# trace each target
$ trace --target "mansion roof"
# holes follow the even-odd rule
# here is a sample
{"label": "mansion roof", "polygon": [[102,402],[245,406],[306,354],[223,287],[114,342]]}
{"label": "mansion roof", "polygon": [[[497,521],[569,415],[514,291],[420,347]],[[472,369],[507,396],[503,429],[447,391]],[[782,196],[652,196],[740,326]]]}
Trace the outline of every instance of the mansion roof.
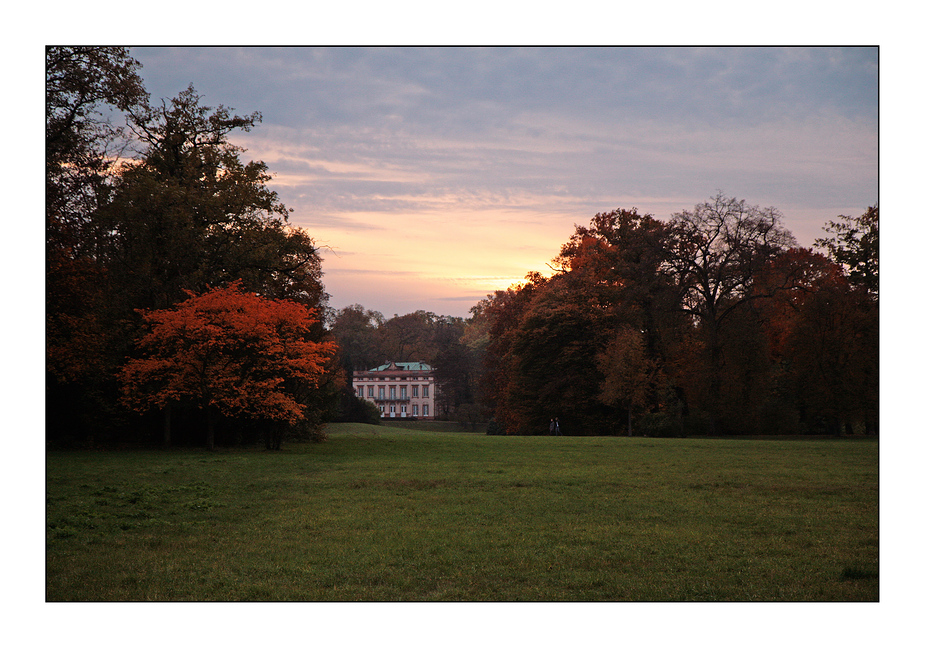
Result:
{"label": "mansion roof", "polygon": [[397,371],[413,371],[417,372],[424,371],[432,371],[433,367],[424,362],[390,362],[368,371],[370,372]]}

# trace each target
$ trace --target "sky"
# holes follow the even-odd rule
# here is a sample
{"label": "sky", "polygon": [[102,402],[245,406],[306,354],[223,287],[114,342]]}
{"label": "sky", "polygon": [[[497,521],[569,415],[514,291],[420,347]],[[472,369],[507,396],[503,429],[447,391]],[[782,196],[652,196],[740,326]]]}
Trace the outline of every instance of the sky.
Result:
{"label": "sky", "polygon": [[840,214],[858,215],[878,201],[878,48],[589,47],[475,48],[132,47],[152,100],[170,99],[192,83],[207,105],[232,107],[239,115],[260,111],[263,121],[252,132],[235,135],[232,141],[248,149],[243,158],[264,160],[274,177],[270,185],[292,212],[290,223],[305,228],[322,249],[325,286],[334,309],[357,303],[389,317],[419,310],[462,317],[488,293],[520,282],[529,271],[551,272],[549,264],[578,225],[586,225],[596,213],[632,207],[664,220],[721,192],[761,207],[776,206],[801,245],[810,246]]}

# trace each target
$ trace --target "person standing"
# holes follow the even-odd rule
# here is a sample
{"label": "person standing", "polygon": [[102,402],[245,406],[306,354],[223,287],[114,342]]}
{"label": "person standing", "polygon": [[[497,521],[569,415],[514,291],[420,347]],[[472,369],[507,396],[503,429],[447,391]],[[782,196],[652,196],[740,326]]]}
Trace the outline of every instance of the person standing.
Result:
{"label": "person standing", "polygon": [[555,436],[561,436],[561,434],[558,417],[557,416],[554,420],[554,432]]}
{"label": "person standing", "polygon": [[549,435],[554,436],[556,432],[556,424],[555,420],[552,418],[550,419],[549,430]]}

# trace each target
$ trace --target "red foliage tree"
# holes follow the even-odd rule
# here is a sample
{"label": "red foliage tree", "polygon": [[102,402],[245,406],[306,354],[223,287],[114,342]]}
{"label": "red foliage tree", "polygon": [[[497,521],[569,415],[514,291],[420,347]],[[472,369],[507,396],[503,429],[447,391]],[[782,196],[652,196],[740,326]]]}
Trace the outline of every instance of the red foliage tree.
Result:
{"label": "red foliage tree", "polygon": [[137,342],[143,357],[130,360],[121,371],[124,404],[137,411],[146,411],[153,407],[169,410],[171,404],[190,400],[207,411],[207,447],[214,448],[213,409],[227,416],[294,424],[304,416],[305,407],[296,396],[305,385],[317,385],[325,372],[325,362],[335,351],[335,343],[311,341],[311,328],[317,321],[313,311],[300,304],[285,300],[272,300],[240,290],[240,282],[234,282],[227,287],[214,289],[199,295],[187,291],[190,297],[173,308],[141,312],[151,330]]}

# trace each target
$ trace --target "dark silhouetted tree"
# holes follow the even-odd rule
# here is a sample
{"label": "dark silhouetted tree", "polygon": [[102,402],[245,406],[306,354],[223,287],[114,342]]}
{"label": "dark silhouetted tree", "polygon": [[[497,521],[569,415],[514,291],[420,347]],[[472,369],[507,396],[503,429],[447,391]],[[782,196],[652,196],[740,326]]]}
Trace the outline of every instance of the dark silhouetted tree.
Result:
{"label": "dark silhouetted tree", "polygon": [[827,250],[830,258],[846,268],[848,279],[853,285],[866,288],[876,301],[879,294],[879,206],[868,207],[864,214],[858,217],[840,216],[840,222],[829,221],[824,229],[831,236],[817,239],[814,247]]}
{"label": "dark silhouetted tree", "polygon": [[696,206],[693,211],[685,210],[674,215],[670,223],[672,230],[667,245],[667,263],[679,290],[680,308],[695,317],[703,342],[706,384],[704,405],[708,413],[712,433],[719,430],[719,405],[723,386],[724,366],[725,324],[733,313],[751,301],[768,297],[786,286],[767,286],[761,291],[752,289],[755,277],[770,260],[796,244],[792,234],[781,226],[781,214],[774,208],[760,208],[720,193],[709,201]]}

